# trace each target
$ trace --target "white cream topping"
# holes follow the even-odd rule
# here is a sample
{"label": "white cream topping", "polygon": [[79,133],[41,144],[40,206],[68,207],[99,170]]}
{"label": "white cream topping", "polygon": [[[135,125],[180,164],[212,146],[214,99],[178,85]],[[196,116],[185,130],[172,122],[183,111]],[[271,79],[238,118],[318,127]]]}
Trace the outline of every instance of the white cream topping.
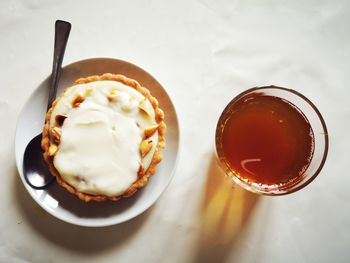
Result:
{"label": "white cream topping", "polygon": [[[76,85],[67,89],[53,110],[50,121],[50,127],[56,127],[55,116],[59,114],[67,115],[62,127],[62,133],[58,150],[54,158],[54,165],[64,180],[81,192],[92,194],[101,194],[109,196],[115,196],[124,193],[137,179],[137,172],[142,162],[145,172],[150,164],[158,142],[158,135],[157,131],[151,138],[153,145],[151,150],[142,160],[139,151],[140,144],[143,138],[144,129],[156,123],[154,109],[148,100],[144,96],[134,89],[116,81],[98,81],[89,83]],[[72,102],[78,94],[86,98],[77,108],[72,108]],[[148,113],[149,117],[139,111],[139,104]],[[115,90],[112,99],[108,100],[111,90]]]}

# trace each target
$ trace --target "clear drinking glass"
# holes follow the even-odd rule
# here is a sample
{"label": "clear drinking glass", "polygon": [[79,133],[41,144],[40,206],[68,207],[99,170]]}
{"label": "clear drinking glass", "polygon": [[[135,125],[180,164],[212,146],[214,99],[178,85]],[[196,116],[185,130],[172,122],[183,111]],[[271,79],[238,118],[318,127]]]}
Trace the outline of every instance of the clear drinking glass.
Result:
{"label": "clear drinking glass", "polygon": [[[268,86],[264,87],[258,87],[249,89],[236,96],[226,107],[219,118],[216,129],[216,139],[215,137],[217,154],[221,165],[227,174],[235,183],[252,192],[267,195],[282,195],[291,193],[301,189],[313,181],[320,172],[325,162],[328,151],[328,134],[325,122],[321,114],[314,104],[307,98],[305,96],[294,90],[275,86]],[[222,147],[222,136],[225,124],[227,120],[235,109],[234,104],[241,98],[251,94],[255,94],[257,93],[280,98],[289,102],[300,110],[308,120],[313,131],[314,139],[314,151],[309,165],[297,181],[280,185],[268,185],[250,181],[237,175],[230,167],[224,155]]]}

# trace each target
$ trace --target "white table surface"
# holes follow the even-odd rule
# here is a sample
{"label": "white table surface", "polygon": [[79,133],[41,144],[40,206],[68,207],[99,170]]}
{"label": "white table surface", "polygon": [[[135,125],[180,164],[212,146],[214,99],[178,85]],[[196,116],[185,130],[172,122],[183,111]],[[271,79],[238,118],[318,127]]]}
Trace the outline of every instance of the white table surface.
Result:
{"label": "white table surface", "polygon": [[[0,1],[0,126],[0,262],[288,262],[350,262],[350,179],[349,172],[350,126],[349,85],[350,55],[350,1],[299,1],[257,0],[237,1],[231,0],[205,1],[18,1]],[[79,60],[94,57],[109,57],[123,59],[139,65],[155,76],[163,85],[171,96],[178,112],[181,129],[181,149],[179,162],[173,181],[153,207],[129,222],[107,228],[84,228],[62,222],[42,210],[31,198],[20,181],[16,168],[14,154],[14,136],[19,112],[30,94],[51,71],[54,23],[56,19],[67,19],[73,25],[63,65]],[[214,147],[214,131],[219,114],[232,97],[245,89],[270,84],[294,88],[309,97],[323,114],[329,129],[330,149],[325,167],[313,183],[295,194],[279,197],[261,197],[247,192],[238,187],[231,188],[216,163]]]}

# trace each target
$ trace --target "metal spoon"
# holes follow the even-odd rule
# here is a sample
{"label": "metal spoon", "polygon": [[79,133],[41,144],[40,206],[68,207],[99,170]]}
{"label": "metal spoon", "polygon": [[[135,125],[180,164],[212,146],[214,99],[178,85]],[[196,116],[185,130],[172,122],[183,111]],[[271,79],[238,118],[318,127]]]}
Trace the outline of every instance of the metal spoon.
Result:
{"label": "metal spoon", "polygon": [[[41,148],[41,144],[42,134],[39,134],[30,141],[25,150],[23,164],[23,168],[24,176],[26,181],[32,188],[37,189],[43,189],[49,186],[55,179],[51,174],[43,158],[43,153]],[[50,81],[49,92],[48,104],[47,109],[49,109],[56,96],[58,84],[61,73],[61,67],[63,59],[66,46],[68,39],[71,27],[70,23],[65,21],[57,20],[55,23],[55,37],[54,52],[52,72]]]}

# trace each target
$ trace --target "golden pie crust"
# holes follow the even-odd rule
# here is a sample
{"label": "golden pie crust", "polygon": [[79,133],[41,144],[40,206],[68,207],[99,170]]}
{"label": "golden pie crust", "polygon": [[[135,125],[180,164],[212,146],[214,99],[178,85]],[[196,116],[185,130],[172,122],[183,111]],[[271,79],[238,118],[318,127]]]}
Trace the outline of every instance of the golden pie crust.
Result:
{"label": "golden pie crust", "polygon": [[152,176],[156,171],[156,166],[162,159],[162,155],[161,151],[165,146],[165,138],[166,126],[164,120],[164,112],[159,108],[157,99],[152,96],[147,88],[143,87],[135,80],[128,78],[123,75],[106,73],[107,74],[91,76],[85,78],[81,78],[75,81],[73,85],[82,84],[104,80],[110,80],[122,83],[136,90],[149,100],[155,112],[155,119],[158,125],[158,143],[151,162],[148,168],[145,172],[139,173],[138,178],[123,194],[116,196],[94,195],[81,192],[76,189],[65,181],[54,166],[53,161],[54,155],[48,153],[51,145],[54,145],[54,140],[53,136],[50,132],[50,120],[52,111],[62,96],[58,97],[52,104],[46,115],[46,120],[42,135],[42,139],[41,146],[44,152],[44,158],[48,165],[50,172],[56,177],[57,183],[66,189],[71,193],[74,194],[82,200],[86,202],[92,201],[100,201],[98,202],[109,200],[117,201],[123,197],[129,197],[135,193],[139,189],[145,186],[150,176]]}

